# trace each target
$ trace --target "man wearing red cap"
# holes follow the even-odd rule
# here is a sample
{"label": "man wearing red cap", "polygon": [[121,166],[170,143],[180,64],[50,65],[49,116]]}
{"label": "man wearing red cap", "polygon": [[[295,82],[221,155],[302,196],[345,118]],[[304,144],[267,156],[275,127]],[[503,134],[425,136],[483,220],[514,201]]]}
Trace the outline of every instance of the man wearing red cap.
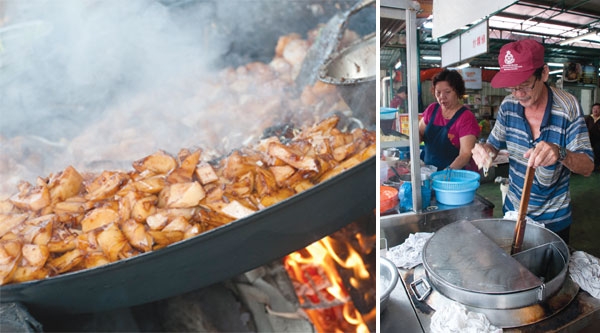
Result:
{"label": "man wearing red cap", "polygon": [[533,40],[522,40],[506,44],[501,48],[498,59],[500,70],[491,81],[492,88],[505,88],[511,94],[504,99],[498,111],[495,124],[485,144],[476,144],[472,152],[474,160],[479,168],[489,167],[500,149],[506,149],[509,153],[509,173],[510,187],[503,206],[503,212],[518,210],[523,189],[524,177],[528,166],[535,168],[535,175],[531,191],[527,215],[536,222],[542,223],[549,229],[555,232],[568,243],[570,226],[572,222],[569,189],[569,179],[571,172],[587,176],[591,175],[594,167],[592,151],[580,104],[574,96],[563,90],[548,85],[549,69],[544,60],[544,46]]}

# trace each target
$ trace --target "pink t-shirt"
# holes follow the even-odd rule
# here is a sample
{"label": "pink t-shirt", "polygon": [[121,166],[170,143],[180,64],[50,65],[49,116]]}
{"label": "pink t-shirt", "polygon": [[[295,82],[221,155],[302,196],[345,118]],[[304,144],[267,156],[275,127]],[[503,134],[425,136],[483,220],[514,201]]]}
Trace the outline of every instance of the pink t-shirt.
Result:
{"label": "pink t-shirt", "polygon": [[[481,130],[477,121],[473,113],[467,108],[459,117],[450,128],[448,131],[448,136],[451,142],[456,148],[460,149],[460,138],[469,135],[479,136]],[[440,106],[436,114],[436,117],[433,124],[437,126],[444,126],[452,119],[444,119]],[[426,126],[429,122],[435,106],[438,103],[431,103],[423,113],[423,119]],[[477,171],[477,165],[471,157],[470,163],[464,167],[468,170]]]}
{"label": "pink t-shirt", "polygon": [[[479,136],[480,132],[480,127],[473,113],[467,108],[454,123],[448,131],[448,135],[450,140],[454,146],[460,149],[460,138],[469,135]],[[451,119],[445,119],[442,115],[441,107],[440,105],[433,124],[437,126],[445,126]],[[424,124],[428,124],[436,103],[431,103],[423,113]]]}

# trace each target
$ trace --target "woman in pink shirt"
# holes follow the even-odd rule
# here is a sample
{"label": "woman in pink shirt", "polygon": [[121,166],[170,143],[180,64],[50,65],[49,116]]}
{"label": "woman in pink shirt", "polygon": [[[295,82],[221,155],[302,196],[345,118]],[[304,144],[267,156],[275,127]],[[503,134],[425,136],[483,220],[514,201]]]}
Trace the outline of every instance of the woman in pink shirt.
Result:
{"label": "woman in pink shirt", "polygon": [[462,103],[462,97],[465,93],[465,86],[461,74],[454,70],[444,69],[433,78],[432,91],[437,101],[427,107],[419,124],[419,131],[420,139],[426,143],[421,157],[426,164],[436,166],[440,171],[447,168],[456,169],[463,169],[477,171],[478,169],[472,158],[472,150],[480,133],[480,128],[474,114]]}

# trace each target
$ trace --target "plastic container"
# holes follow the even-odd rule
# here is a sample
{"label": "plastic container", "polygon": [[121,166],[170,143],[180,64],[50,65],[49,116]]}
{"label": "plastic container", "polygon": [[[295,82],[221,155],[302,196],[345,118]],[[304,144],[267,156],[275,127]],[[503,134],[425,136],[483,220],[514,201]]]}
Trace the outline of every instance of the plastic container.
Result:
{"label": "plastic container", "polygon": [[[408,135],[410,134],[409,126],[410,127],[409,119],[409,115],[407,114],[399,114],[399,119],[400,127],[399,131],[403,134]],[[423,114],[419,114],[418,119],[419,123],[422,118],[423,118]]]}
{"label": "plastic container", "polygon": [[398,190],[392,187],[388,186],[380,186],[380,213],[384,213],[393,209],[398,205]]}
{"label": "plastic container", "polygon": [[470,203],[474,200],[475,193],[480,184],[479,181],[480,177],[479,173],[465,170],[443,170],[435,172],[431,175],[432,187],[436,194],[436,198],[439,203],[446,205],[451,205],[455,206],[460,205],[464,205]]}
{"label": "plastic container", "polygon": [[450,191],[455,191],[468,189],[469,191],[475,185],[479,186],[480,174],[476,172],[465,170],[457,170],[445,169],[447,170],[437,171],[431,174],[432,185],[437,192],[438,189]]}
{"label": "plastic container", "polygon": [[427,186],[423,186],[421,187],[422,201],[422,207],[425,208],[429,207],[431,204],[432,191],[431,187]]}
{"label": "plastic container", "polygon": [[396,118],[397,109],[393,108],[385,107],[380,107],[380,119],[383,120],[392,120]]}
{"label": "plastic container", "polygon": [[384,131],[388,130],[392,130],[394,123],[396,119],[397,109],[394,108],[382,107],[380,109],[380,128]]}
{"label": "plastic container", "polygon": [[[399,204],[401,212],[409,211],[413,209],[412,194],[412,183],[409,181],[405,181],[400,187],[398,191]],[[431,188],[429,185],[429,180],[425,180],[421,188],[421,200],[423,209],[430,206],[431,202],[432,193]]]}
{"label": "plastic container", "polygon": [[436,198],[439,203],[446,205],[450,205],[454,206],[463,205],[473,202],[477,188],[480,186],[478,184],[471,189],[455,190],[447,190],[439,189],[433,186],[433,188],[436,194]]}
{"label": "plastic container", "polygon": [[399,147],[397,148],[399,152],[399,159],[401,160],[410,161],[410,147],[406,146],[402,146],[404,147]]}

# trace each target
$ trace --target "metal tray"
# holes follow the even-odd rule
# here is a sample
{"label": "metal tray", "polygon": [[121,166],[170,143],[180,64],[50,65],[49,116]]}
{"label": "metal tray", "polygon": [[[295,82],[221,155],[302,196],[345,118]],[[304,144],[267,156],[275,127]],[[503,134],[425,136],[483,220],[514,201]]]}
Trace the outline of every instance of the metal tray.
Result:
{"label": "metal tray", "polygon": [[376,158],[372,157],[358,165],[310,189],[247,217],[153,252],[146,253],[99,267],[61,275],[45,279],[0,287],[0,302],[22,302],[31,310],[58,313],[88,313],[133,306],[174,296],[222,281],[282,257],[289,253],[305,247],[357,219],[374,212],[376,204]]}

